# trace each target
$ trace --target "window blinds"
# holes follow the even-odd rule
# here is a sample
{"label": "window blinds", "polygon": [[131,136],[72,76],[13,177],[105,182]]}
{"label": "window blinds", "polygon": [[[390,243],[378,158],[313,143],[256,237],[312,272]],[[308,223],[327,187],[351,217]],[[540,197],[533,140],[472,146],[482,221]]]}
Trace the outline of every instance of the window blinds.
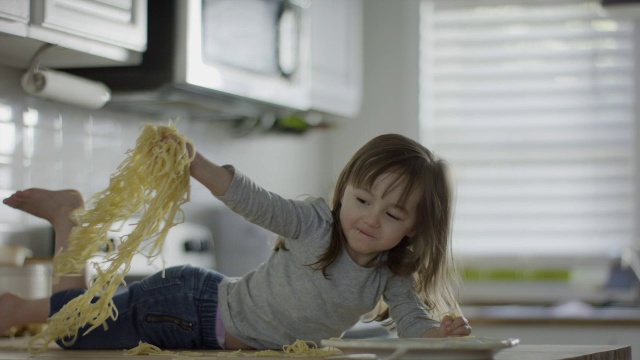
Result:
{"label": "window blinds", "polygon": [[633,21],[609,18],[598,2],[567,0],[540,1],[496,0],[456,1],[423,0],[421,12],[421,48],[420,111],[423,143],[448,161],[453,170],[457,192],[453,237],[456,251],[484,253],[590,254],[617,251],[633,240],[636,201],[635,146],[635,71],[634,26]]}

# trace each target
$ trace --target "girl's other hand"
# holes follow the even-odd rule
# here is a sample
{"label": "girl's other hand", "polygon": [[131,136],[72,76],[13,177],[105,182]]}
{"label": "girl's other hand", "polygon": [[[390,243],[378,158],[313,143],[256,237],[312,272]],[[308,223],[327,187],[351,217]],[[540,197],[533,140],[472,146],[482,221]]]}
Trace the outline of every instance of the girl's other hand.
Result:
{"label": "girl's other hand", "polygon": [[471,327],[469,324],[467,319],[463,316],[457,316],[445,315],[442,320],[439,328],[438,329],[438,336],[441,337],[462,336],[466,336],[470,335],[471,331]]}

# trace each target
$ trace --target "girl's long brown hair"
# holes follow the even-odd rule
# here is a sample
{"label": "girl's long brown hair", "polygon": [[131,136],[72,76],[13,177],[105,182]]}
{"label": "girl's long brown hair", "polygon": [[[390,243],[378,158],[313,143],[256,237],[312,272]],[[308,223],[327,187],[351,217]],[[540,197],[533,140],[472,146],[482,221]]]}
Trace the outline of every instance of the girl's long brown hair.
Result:
{"label": "girl's long brown hair", "polygon": [[[415,235],[410,238],[406,237],[384,257],[378,266],[388,266],[391,272],[399,276],[413,276],[418,294],[430,312],[431,317],[439,320],[446,312],[453,311],[459,314],[460,310],[452,286],[457,283],[458,278],[451,254],[451,236],[453,194],[447,164],[442,160],[437,158],[426,148],[417,142],[401,135],[387,134],[373,138],[355,153],[339,176],[333,197],[332,207],[333,221],[332,239],[328,248],[312,266],[322,271],[325,277],[329,277],[327,270],[343,251],[346,241],[340,221],[341,200],[347,185],[369,189],[380,175],[389,173],[396,175],[395,179],[386,191],[390,191],[398,186],[403,188],[400,200],[403,204],[413,193],[420,197],[416,211]],[[389,320],[388,307],[381,301],[373,316],[373,320]]]}

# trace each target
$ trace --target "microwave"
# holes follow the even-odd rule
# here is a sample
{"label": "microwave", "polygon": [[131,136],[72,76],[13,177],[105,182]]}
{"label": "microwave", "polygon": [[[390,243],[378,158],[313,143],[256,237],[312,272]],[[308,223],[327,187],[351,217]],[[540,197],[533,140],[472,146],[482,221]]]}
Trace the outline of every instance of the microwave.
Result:
{"label": "microwave", "polygon": [[198,118],[224,117],[230,114],[251,116],[270,111],[309,110],[311,101],[310,17],[311,0],[149,0],[148,5],[148,44],[140,65],[97,68],[64,69],[74,74],[104,82],[112,91],[111,106],[170,116],[188,116]]}

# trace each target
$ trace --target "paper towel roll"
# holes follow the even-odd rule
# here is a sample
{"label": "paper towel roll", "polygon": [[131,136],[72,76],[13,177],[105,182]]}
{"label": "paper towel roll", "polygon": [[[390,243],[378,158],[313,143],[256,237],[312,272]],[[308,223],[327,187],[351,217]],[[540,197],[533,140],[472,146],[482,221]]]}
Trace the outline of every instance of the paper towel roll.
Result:
{"label": "paper towel roll", "polygon": [[23,75],[22,80],[22,87],[29,94],[51,100],[91,109],[98,109],[104,106],[111,98],[111,93],[109,88],[103,83],[76,76],[71,74],[49,69],[43,69],[32,72],[28,72]]}

